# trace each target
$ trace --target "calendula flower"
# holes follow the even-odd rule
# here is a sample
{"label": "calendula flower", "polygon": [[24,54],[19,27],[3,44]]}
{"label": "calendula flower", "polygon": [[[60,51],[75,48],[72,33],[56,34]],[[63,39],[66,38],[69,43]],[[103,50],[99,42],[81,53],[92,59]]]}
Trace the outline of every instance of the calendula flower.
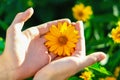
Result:
{"label": "calendula flower", "polygon": [[63,22],[65,23],[58,23],[57,25],[53,25],[50,27],[50,31],[45,35],[45,37],[47,41],[45,44],[48,48],[50,52],[51,52],[57,55],[62,56],[68,56],[72,55],[73,52],[75,47],[76,47],[76,43],[77,43],[79,38],[78,31],[74,28],[76,27],[72,25],[67,23],[68,22]]}
{"label": "calendula flower", "polygon": [[91,6],[84,6],[84,4],[80,3],[81,4],[76,4],[72,9],[74,18],[77,20],[81,20],[84,21],[88,20],[93,13],[92,8],[91,10]]}
{"label": "calendula flower", "polygon": [[34,5],[32,0],[28,0],[27,2],[28,6],[33,6]]}
{"label": "calendula flower", "polygon": [[115,77],[118,77],[119,76],[120,68],[120,67],[116,67],[114,73]]}
{"label": "calendula flower", "polygon": [[106,77],[105,80],[116,80],[116,78],[114,77]]}
{"label": "calendula flower", "polygon": [[120,26],[117,27],[112,29],[111,34],[111,36],[114,41],[114,42],[119,43],[120,43]]}
{"label": "calendula flower", "polygon": [[105,80],[105,78],[99,78],[99,80]]}
{"label": "calendula flower", "polygon": [[100,78],[99,80],[116,80],[116,78],[114,77],[108,77],[104,78]]}
{"label": "calendula flower", "polygon": [[120,26],[120,21],[119,22],[118,20],[117,25]]}
{"label": "calendula flower", "polygon": [[92,72],[90,71],[86,71],[81,74],[83,75],[78,76],[81,78],[85,80],[90,80],[92,76]]}

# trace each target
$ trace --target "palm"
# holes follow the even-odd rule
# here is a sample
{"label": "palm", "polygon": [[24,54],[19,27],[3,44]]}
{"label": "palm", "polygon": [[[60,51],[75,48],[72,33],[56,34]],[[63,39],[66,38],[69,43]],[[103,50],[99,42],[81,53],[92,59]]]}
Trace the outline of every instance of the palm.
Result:
{"label": "palm", "polygon": [[[22,35],[26,37],[22,39],[21,40],[23,44],[18,44],[21,48],[22,46],[23,54],[25,54],[24,59],[24,60],[20,66],[19,72],[23,74],[20,75],[26,77],[33,75],[37,70],[41,68],[46,64],[49,62],[49,57],[47,53],[46,54],[47,50],[46,47],[44,45],[44,39],[43,38],[35,37],[35,38],[30,40],[30,39],[27,38],[28,35],[24,35],[24,34]],[[16,51],[19,52],[20,52],[19,55],[20,56],[21,54],[21,51]],[[24,58],[22,57],[20,57],[20,58]],[[19,59],[21,60],[23,59]]]}
{"label": "palm", "polygon": [[[7,53],[7,57],[9,57],[8,59],[8,63],[11,63],[9,64],[15,67],[13,68],[17,68],[16,72],[19,73],[19,79],[21,78],[23,79],[33,75],[37,71],[45,65],[50,61],[50,58],[47,52],[47,48],[44,45],[44,41],[45,43],[44,37],[39,37],[39,34],[33,37],[33,34],[29,34],[31,31],[32,33],[33,28],[30,29],[32,30],[26,30],[22,32],[18,32],[12,33],[10,32],[13,32],[13,29],[8,29],[7,34],[8,32],[6,40],[6,48],[8,49],[5,49],[5,53]],[[38,28],[33,27],[36,29]],[[7,44],[10,43],[12,44]]]}
{"label": "palm", "polygon": [[[59,58],[61,57],[57,57],[56,56],[57,60],[55,59],[50,63],[37,72],[36,75],[35,75],[33,80],[40,80],[42,78],[44,80],[67,80],[67,78],[73,75],[79,71],[87,66],[88,66],[98,61],[100,61],[105,58],[105,55],[103,53],[99,52],[86,56],[85,53],[85,43],[84,36],[83,23],[80,21],[75,24],[74,22],[73,24],[79,32],[80,38],[75,49],[75,51],[73,55],[69,57]],[[46,76],[47,74],[47,77],[43,77],[44,74]]]}
{"label": "palm", "polygon": [[49,60],[54,58],[54,56],[52,55],[47,53],[47,49],[44,45],[45,40],[43,36],[46,32],[48,32],[50,26],[54,24],[54,25],[59,22],[65,22],[63,21],[70,22],[68,19],[59,20],[53,21],[46,23],[45,24],[30,28],[22,32],[21,30],[25,22],[26,21],[31,17],[33,13],[33,9],[31,8],[22,13],[19,13],[15,18],[13,22],[9,28],[8,28],[7,32],[6,43],[4,53],[5,59],[6,59],[8,63],[7,65],[10,65],[9,69],[14,69],[15,74],[17,79],[24,79],[33,75],[39,69],[40,69],[50,61],[52,60]]}

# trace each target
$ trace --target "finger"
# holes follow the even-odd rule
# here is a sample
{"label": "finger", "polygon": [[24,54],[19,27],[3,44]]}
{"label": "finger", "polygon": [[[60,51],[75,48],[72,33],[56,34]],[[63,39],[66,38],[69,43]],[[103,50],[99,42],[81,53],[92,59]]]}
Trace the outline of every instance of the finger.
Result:
{"label": "finger", "polygon": [[105,53],[101,52],[96,52],[87,56],[86,57],[82,62],[81,61],[79,65],[81,70],[83,68],[89,66],[97,62],[102,60],[106,57]]}
{"label": "finger", "polygon": [[49,53],[51,57],[51,60],[53,60],[58,56],[52,53]]}
{"label": "finger", "polygon": [[76,55],[80,56],[78,55],[82,56],[80,55],[85,56],[85,42],[84,33],[84,29],[83,22],[81,21],[79,21],[75,24],[74,22],[73,25],[75,25],[76,28],[79,32],[79,36],[80,36],[78,43],[76,44],[76,48],[75,55]]}
{"label": "finger", "polygon": [[[50,54],[51,60],[53,60],[58,56],[56,55],[51,52],[49,52],[47,47],[45,46],[47,51],[48,51],[49,56]],[[47,41],[44,37],[43,35],[40,39],[40,42],[44,43],[43,44]]]}
{"label": "finger", "polygon": [[11,28],[14,30],[19,30],[19,32],[22,28],[24,24],[24,22],[25,22],[32,16],[33,12],[33,8],[30,8],[28,9],[24,12],[18,13],[12,23],[10,27]]}
{"label": "finger", "polygon": [[59,19],[61,20],[57,20],[45,23],[41,25],[38,25],[37,28],[39,29],[40,35],[43,35],[49,31],[49,28],[53,25],[57,25],[60,21],[61,23],[65,22],[70,23],[72,22],[68,19]]}
{"label": "finger", "polygon": [[23,34],[26,35],[27,38],[30,39],[34,39],[36,37],[40,38],[38,37],[40,36],[38,28],[34,27],[30,27],[32,28],[29,28],[23,31]]}

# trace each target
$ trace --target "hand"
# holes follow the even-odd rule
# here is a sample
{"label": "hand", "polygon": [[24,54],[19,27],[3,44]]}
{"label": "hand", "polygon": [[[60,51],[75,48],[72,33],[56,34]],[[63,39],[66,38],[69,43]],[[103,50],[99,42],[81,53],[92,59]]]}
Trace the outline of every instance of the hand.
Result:
{"label": "hand", "polygon": [[65,22],[63,21],[71,22],[67,19],[63,19],[49,22],[44,24],[29,28],[22,32],[21,30],[25,22],[31,17],[33,13],[33,10],[34,9],[30,8],[24,12],[18,13],[15,18],[11,25],[10,26],[7,31],[6,40],[5,50],[4,51],[2,57],[4,61],[4,64],[8,72],[8,76],[9,76],[7,80],[17,80],[24,79],[28,77],[32,76],[40,69],[51,61],[51,59],[54,59],[54,55],[48,54],[48,50],[47,49],[44,45],[45,40],[43,36],[46,32],[48,32],[50,26],[54,24],[54,25],[58,23],[59,22]]}
{"label": "hand", "polygon": [[101,52],[97,52],[89,55],[87,56],[85,56],[85,43],[84,36],[83,23],[80,21],[76,23],[73,23],[74,26],[76,26],[76,28],[79,32],[80,38],[78,43],[77,44],[76,49],[73,55],[69,57],[60,58],[58,57],[55,59],[50,63],[37,72],[34,78],[34,80],[65,80],[69,77],[73,75],[79,71],[87,66],[88,66],[98,61],[100,61],[105,58],[105,54]]}

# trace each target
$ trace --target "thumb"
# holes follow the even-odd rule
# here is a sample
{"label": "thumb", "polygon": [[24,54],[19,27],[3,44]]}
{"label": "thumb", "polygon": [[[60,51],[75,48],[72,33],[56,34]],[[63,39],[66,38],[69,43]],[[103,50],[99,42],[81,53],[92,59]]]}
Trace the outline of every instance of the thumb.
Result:
{"label": "thumb", "polygon": [[19,32],[22,28],[25,22],[32,16],[33,12],[33,8],[31,8],[27,9],[25,12],[21,12],[17,14],[12,23],[10,27],[11,28],[14,30],[19,30]]}
{"label": "thumb", "polygon": [[[106,57],[105,53],[101,52],[96,52],[94,53],[93,53],[87,56],[86,57],[80,65],[81,68],[83,68],[91,65],[97,62],[102,60]],[[81,67],[81,64],[85,64],[83,65]]]}

